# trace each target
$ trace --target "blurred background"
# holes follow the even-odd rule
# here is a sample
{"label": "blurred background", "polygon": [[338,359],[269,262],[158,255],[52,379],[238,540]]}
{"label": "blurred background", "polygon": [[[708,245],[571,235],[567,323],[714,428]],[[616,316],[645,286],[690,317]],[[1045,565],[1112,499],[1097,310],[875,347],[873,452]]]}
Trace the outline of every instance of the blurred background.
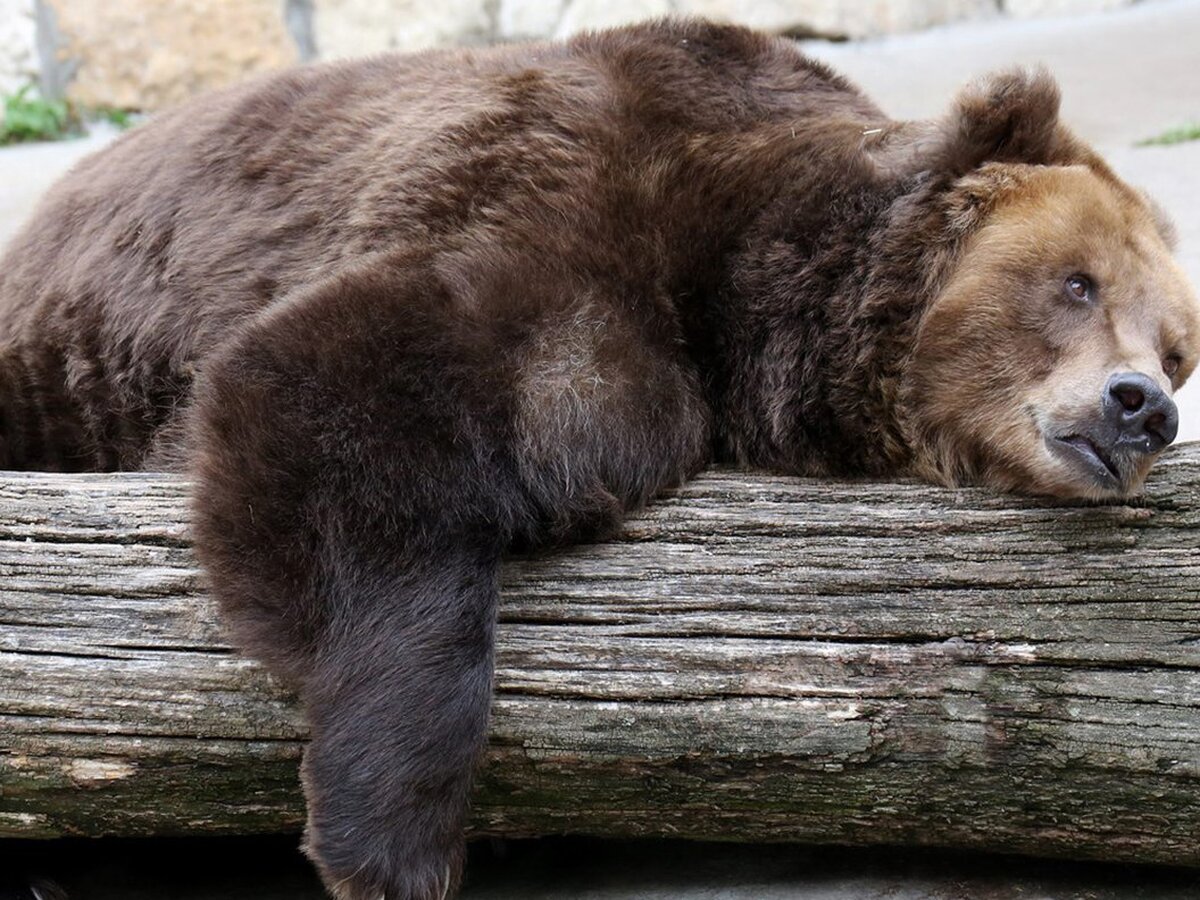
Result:
{"label": "blurred background", "polygon": [[906,32],[954,22],[1070,15],[1132,6],[1136,0],[737,0],[189,0],[0,0],[0,90],[10,92],[33,80],[49,96],[65,96],[81,104],[129,110],[154,110],[201,90],[284,65],[392,50],[411,51],[430,47],[563,37],[582,29],[601,28],[671,13],[699,15],[742,23],[780,33],[840,40]]}
{"label": "blurred background", "polygon": [[[961,83],[986,70],[1017,64],[1045,64],[1064,88],[1064,119],[1103,153],[1123,177],[1153,194],[1179,225],[1179,261],[1200,284],[1200,0],[551,0],[0,0],[0,243],[12,235],[49,184],[78,159],[154,112],[207,89],[279,67],[379,52],[550,38],[669,13],[700,14],[792,36],[854,80],[896,117],[937,116]],[[1198,898],[1200,878],[1186,870],[1058,864],[960,854],[554,840],[475,846],[465,900],[759,900],[799,898],[920,900]],[[74,898],[319,898],[320,891],[292,836],[281,839],[0,843],[0,898],[6,898],[3,875],[36,869],[65,883]],[[1181,439],[1200,439],[1200,383],[1181,392]]]}

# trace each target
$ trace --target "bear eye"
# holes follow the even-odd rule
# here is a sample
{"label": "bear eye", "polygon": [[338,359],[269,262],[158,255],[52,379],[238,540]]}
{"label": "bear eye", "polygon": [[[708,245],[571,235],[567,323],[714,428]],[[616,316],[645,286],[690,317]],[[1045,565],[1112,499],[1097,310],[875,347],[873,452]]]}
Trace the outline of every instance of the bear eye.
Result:
{"label": "bear eye", "polygon": [[1175,354],[1166,356],[1162,363],[1163,370],[1167,377],[1173,379],[1177,372],[1181,364],[1181,357]]}
{"label": "bear eye", "polygon": [[1081,302],[1091,302],[1093,294],[1093,283],[1087,276],[1077,273],[1066,278],[1064,282],[1064,289],[1071,299]]}

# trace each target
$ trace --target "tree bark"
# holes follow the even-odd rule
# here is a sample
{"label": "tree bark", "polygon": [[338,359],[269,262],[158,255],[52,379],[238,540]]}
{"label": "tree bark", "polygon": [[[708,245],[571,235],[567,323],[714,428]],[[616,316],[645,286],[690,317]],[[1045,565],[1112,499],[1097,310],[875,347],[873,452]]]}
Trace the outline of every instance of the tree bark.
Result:
{"label": "tree bark", "polygon": [[[1145,497],[1125,505],[1069,505],[903,483],[838,483],[712,470],[631,520],[619,539],[550,556],[509,561],[505,568],[492,738],[476,791],[474,827],[479,834],[531,835],[563,832],[773,841],[927,844],[1200,866],[1200,444],[1170,452],[1157,467]],[[0,478],[0,835],[27,837],[255,832],[297,829],[304,819],[296,772],[305,732],[301,713],[258,665],[234,653],[223,638],[187,541],[186,481],[155,474],[80,476],[4,473]]]}

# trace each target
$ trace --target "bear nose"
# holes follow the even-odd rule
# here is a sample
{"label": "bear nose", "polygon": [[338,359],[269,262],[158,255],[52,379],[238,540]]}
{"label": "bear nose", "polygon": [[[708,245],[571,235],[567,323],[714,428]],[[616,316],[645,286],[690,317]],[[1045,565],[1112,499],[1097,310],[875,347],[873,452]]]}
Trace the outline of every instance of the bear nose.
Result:
{"label": "bear nose", "polygon": [[1174,401],[1149,377],[1140,373],[1116,373],[1109,379],[1104,398],[1105,416],[1117,430],[1118,442],[1142,453],[1156,453],[1175,440],[1178,429],[1178,414]]}

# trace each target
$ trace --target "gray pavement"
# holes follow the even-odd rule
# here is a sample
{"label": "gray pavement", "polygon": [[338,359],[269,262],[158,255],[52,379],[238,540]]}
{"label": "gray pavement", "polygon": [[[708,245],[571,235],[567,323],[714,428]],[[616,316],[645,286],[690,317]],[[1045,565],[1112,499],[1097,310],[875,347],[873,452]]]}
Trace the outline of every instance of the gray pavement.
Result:
{"label": "gray pavement", "polygon": [[[1119,12],[1040,21],[972,23],[918,34],[843,45],[814,44],[808,48],[859,82],[895,116],[932,116],[943,110],[957,86],[978,73],[1013,64],[1045,63],[1063,84],[1065,119],[1102,150],[1124,178],[1149,190],[1172,214],[1180,228],[1180,260],[1200,285],[1200,142],[1170,147],[1135,148],[1133,142],[1200,117],[1200,0],[1154,0]],[[548,842],[519,846],[511,859],[475,861],[464,900],[850,900],[974,900],[1020,898],[1043,900],[1171,900],[1200,897],[1200,884],[1192,875],[1153,869],[1131,870],[964,857],[900,856],[872,851],[839,852],[798,848],[729,848]],[[318,898],[319,890],[288,848],[271,843],[253,870],[265,873],[258,881],[245,872],[226,887],[198,893],[193,887],[197,873],[182,860],[174,866],[183,881],[169,888],[161,876],[137,889],[138,850],[131,851],[127,867],[108,865],[108,880],[92,872],[78,897],[283,898]],[[0,242],[10,236],[45,188],[76,159],[110,139],[102,134],[78,142],[0,149]],[[1200,439],[1200,383],[1182,391],[1183,423],[1180,439]],[[205,874],[214,871],[212,861],[203,861]]]}

